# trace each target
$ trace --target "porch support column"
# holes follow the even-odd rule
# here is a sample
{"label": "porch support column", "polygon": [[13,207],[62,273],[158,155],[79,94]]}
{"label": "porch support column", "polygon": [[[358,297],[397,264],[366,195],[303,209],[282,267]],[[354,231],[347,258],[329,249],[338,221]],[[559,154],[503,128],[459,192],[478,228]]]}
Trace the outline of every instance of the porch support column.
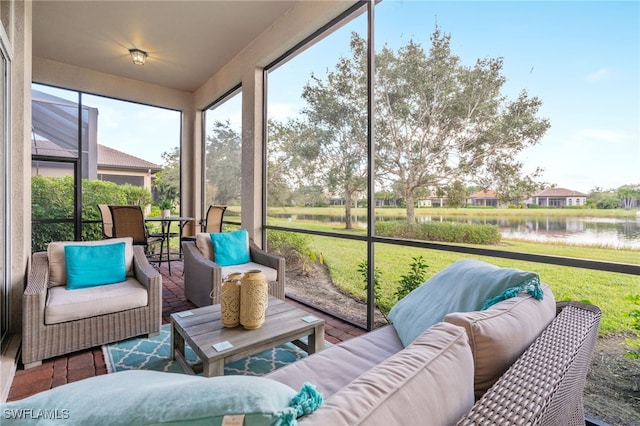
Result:
{"label": "porch support column", "polygon": [[192,106],[192,107],[182,110],[181,143],[181,215],[195,218],[195,223],[189,223],[184,231],[185,235],[194,235],[201,230],[196,224],[200,222],[201,216],[202,190],[202,142],[203,138],[202,133],[202,114]]}
{"label": "porch support column", "polygon": [[248,230],[249,237],[253,239],[258,246],[263,247],[262,215],[264,202],[263,195],[263,150],[264,146],[263,129],[263,69],[254,69],[243,76],[242,85],[242,144],[241,221],[242,227]]}

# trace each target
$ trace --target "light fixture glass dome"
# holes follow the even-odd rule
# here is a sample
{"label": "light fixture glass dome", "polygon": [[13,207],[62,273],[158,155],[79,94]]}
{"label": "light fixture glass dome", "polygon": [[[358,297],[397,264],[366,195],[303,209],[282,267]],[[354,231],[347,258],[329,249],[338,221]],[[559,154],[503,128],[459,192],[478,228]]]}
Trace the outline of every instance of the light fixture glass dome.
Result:
{"label": "light fixture glass dome", "polygon": [[144,65],[145,61],[147,57],[147,53],[141,50],[137,49],[130,49],[129,51],[134,64],[139,65]]}

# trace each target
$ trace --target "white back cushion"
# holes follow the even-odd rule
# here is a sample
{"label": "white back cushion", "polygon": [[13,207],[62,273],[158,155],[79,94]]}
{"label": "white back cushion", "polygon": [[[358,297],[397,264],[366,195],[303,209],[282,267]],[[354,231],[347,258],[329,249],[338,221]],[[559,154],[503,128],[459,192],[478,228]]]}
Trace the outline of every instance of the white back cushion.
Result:
{"label": "white back cushion", "polygon": [[197,233],[196,236],[196,245],[202,255],[206,258],[213,261],[214,259],[214,251],[212,242],[211,237],[209,233]]}
{"label": "white back cushion", "polygon": [[64,247],[68,245],[80,245],[87,246],[106,245],[121,242],[125,242],[125,263],[127,276],[133,276],[133,239],[130,237],[117,238],[94,241],[76,241],[54,242],[48,244],[47,251],[49,266],[49,278],[48,287],[65,286],[67,282],[65,255]]}

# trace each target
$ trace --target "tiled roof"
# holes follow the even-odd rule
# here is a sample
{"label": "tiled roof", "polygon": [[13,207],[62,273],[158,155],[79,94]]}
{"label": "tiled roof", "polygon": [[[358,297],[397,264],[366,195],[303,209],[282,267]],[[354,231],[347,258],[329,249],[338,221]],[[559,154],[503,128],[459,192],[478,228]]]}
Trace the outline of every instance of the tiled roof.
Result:
{"label": "tiled roof", "polygon": [[563,188],[549,188],[535,194],[534,197],[587,197],[588,195],[580,192]]}
{"label": "tiled roof", "polygon": [[[146,172],[150,170],[153,173],[160,171],[163,167],[156,164],[106,146],[98,144],[97,161],[98,167],[103,167],[117,169],[138,170]],[[37,140],[32,143],[32,154],[37,155],[64,157],[74,157],[75,153],[61,147],[55,143],[48,140]]]}
{"label": "tiled roof", "polygon": [[498,198],[497,194],[495,191],[491,190],[486,190],[488,191],[482,191],[476,192],[476,193],[469,196],[468,198]]}
{"label": "tiled roof", "polygon": [[160,171],[163,167],[156,164],[106,146],[98,144],[97,162],[98,166],[129,169],[146,170],[144,171],[151,170],[152,173]]}

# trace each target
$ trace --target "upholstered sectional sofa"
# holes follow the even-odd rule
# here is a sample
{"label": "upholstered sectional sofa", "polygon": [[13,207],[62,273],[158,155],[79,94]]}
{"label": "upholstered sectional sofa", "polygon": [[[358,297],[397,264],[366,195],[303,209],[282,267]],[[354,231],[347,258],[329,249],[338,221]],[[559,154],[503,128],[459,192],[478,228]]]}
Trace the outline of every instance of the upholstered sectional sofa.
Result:
{"label": "upholstered sectional sofa", "polygon": [[489,425],[584,425],[583,391],[601,316],[599,308],[575,302],[556,303],[548,288],[544,286],[545,297],[541,302],[526,294],[500,302],[484,311],[448,314],[444,321],[430,327],[408,346],[403,345],[394,327],[389,325],[342,343],[270,373],[267,377],[297,389],[306,381],[314,384],[324,396],[325,402],[316,412],[298,419],[299,425]]}
{"label": "upholstered sectional sofa", "polygon": [[[541,284],[537,274],[497,267],[466,259],[446,268],[394,306],[390,314],[393,323],[326,349],[274,371],[264,377],[224,376],[212,378],[146,371],[129,371],[95,377],[55,388],[22,400],[0,405],[0,410],[6,413],[57,410],[76,424],[224,424],[235,421],[249,425],[426,425],[540,425],[549,426],[584,425],[583,392],[602,313],[597,307],[576,302],[557,302],[548,286]],[[484,302],[476,310],[469,307],[478,301]]]}

